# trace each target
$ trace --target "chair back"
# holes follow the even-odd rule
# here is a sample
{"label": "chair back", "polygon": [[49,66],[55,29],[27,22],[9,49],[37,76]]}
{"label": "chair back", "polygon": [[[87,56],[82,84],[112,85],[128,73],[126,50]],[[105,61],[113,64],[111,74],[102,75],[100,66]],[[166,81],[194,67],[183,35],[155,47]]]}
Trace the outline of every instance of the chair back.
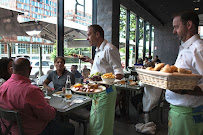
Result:
{"label": "chair back", "polygon": [[[24,133],[22,126],[20,115],[18,110],[8,110],[0,107],[0,126],[1,126],[0,130],[0,134],[5,135],[11,135],[11,128],[16,121],[18,127],[19,135],[23,135]],[[4,121],[6,120],[8,121],[8,125],[6,125]],[[5,129],[5,130],[3,133],[2,128],[3,126]]]}

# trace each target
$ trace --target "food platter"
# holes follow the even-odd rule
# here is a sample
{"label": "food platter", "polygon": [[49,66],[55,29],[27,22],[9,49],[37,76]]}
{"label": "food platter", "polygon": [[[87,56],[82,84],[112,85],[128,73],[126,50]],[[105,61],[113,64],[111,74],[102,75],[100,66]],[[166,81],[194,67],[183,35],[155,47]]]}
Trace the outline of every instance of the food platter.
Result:
{"label": "food platter", "polygon": [[[77,90],[78,89],[73,86],[71,86],[71,90],[76,93],[83,94],[97,94],[107,89],[106,88],[105,86],[100,86],[102,85],[98,86],[98,88],[94,89],[94,92],[89,92]],[[84,87],[87,87],[87,85],[84,85]]]}

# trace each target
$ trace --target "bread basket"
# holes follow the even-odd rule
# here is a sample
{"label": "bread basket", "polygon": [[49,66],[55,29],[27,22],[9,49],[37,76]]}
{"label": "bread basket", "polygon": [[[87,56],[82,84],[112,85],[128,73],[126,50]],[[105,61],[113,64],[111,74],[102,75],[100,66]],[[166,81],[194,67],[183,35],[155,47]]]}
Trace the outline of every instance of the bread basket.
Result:
{"label": "bread basket", "polygon": [[193,90],[195,86],[196,86],[198,82],[202,77],[202,75],[194,74],[183,74],[175,72],[173,73],[166,73],[158,71],[152,71],[144,69],[136,69],[137,72],[139,76],[140,81],[141,81],[146,84],[149,85],[157,87],[164,89],[175,90]]}

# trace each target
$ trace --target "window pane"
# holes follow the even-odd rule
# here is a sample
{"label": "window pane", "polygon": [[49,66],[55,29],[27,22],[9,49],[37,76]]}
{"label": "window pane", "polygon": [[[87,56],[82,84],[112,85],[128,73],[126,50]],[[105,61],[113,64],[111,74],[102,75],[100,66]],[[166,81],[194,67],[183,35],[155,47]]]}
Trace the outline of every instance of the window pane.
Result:
{"label": "window pane", "polygon": [[120,23],[119,27],[120,25],[119,40],[119,51],[120,53],[122,66],[125,67],[125,40],[126,36],[125,38],[126,32],[126,9],[125,9],[121,7],[120,10],[120,22],[118,23]]}

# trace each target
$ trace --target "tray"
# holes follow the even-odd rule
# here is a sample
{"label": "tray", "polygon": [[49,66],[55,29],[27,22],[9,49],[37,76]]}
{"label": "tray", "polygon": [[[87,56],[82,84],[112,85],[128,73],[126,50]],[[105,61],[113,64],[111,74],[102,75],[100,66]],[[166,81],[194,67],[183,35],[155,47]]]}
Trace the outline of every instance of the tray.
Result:
{"label": "tray", "polygon": [[139,76],[139,79],[144,83],[148,85],[150,85],[164,89],[175,90],[193,90],[195,86],[196,86],[198,82],[202,77],[202,75],[194,74],[183,74],[175,72],[173,73],[166,73],[158,71],[152,71],[144,69],[136,69],[137,72]]}
{"label": "tray", "polygon": [[98,89],[95,89],[95,92],[88,92],[80,91],[76,91],[76,88],[73,86],[71,86],[71,90],[76,93],[83,94],[97,94],[107,89],[106,88],[105,86],[100,86],[102,85],[98,86]]}

